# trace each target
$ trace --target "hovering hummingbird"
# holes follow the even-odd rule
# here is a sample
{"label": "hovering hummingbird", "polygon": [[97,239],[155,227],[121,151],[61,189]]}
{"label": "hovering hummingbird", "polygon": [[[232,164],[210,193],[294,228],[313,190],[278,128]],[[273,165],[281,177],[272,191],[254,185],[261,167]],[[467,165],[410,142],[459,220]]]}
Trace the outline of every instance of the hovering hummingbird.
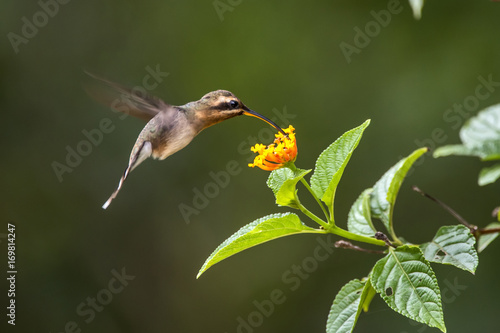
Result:
{"label": "hovering hummingbird", "polygon": [[[92,74],[87,73],[92,77],[102,82],[112,89],[107,91],[90,86],[85,87],[87,91],[92,97],[116,110],[142,119],[148,122],[139,135],[132,149],[128,165],[123,174],[116,189],[101,208],[106,209],[117,195],[130,172],[146,159],[150,157],[163,160],[186,146],[204,129],[225,120],[241,115],[246,115],[256,117],[270,124],[285,135],[284,131],[272,121],[245,106],[234,94],[226,90],[217,90],[206,94],[200,100],[191,102],[181,106],[170,105],[156,97],[143,94],[139,95],[132,90]],[[126,101],[126,107],[117,105],[119,100]]]}

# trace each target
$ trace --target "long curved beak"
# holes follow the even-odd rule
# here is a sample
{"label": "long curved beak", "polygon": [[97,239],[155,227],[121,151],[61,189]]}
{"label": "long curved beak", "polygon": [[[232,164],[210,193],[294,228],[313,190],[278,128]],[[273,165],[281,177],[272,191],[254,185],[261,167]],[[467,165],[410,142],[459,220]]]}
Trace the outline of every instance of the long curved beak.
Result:
{"label": "long curved beak", "polygon": [[260,119],[264,121],[274,127],[284,135],[287,136],[287,135],[283,130],[283,129],[276,124],[274,122],[260,114],[250,109],[245,106],[243,109],[243,114],[248,116],[252,116]]}

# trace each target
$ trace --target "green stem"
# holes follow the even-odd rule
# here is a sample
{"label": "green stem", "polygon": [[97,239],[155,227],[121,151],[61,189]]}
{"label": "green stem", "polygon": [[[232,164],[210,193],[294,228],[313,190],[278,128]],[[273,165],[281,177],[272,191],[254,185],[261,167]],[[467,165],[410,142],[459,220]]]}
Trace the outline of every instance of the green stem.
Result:
{"label": "green stem", "polygon": [[[334,222],[329,220],[329,215],[326,210],[323,204],[315,194],[310,186],[307,181],[303,178],[301,178],[301,181],[302,183],[311,194],[314,198],[318,204],[321,208],[328,222],[334,224]],[[288,166],[295,174],[297,170],[297,168],[293,162],[288,165]]]}
{"label": "green stem", "polygon": [[299,202],[299,208],[303,213],[321,226],[322,226],[325,232],[335,234],[344,238],[352,240],[381,246],[386,246],[385,242],[381,240],[378,240],[374,238],[363,236],[355,234],[343,229],[331,224],[329,224],[321,219],[311,212]]}
{"label": "green stem", "polygon": [[[312,189],[307,182],[302,177],[301,181],[308,190],[312,195],[320,206],[323,211],[328,222],[326,222],[311,212],[304,206],[300,202],[296,196],[296,198],[299,208],[304,214],[317,223],[323,228],[325,233],[330,233],[335,234],[341,237],[355,241],[367,243],[386,247],[386,243],[384,241],[369,237],[359,235],[355,234],[336,226],[332,218],[331,220],[324,206],[317,196],[314,193]],[[295,173],[297,169],[293,162],[287,166]]]}
{"label": "green stem", "polygon": [[399,246],[399,245],[403,245],[403,242],[397,237],[393,226],[392,219],[394,209],[394,205],[391,205],[391,211],[389,215],[389,223],[390,229],[389,231],[392,238],[393,242],[394,243]]}
{"label": "green stem", "polygon": [[323,204],[315,194],[310,186],[304,178],[302,178],[301,181],[306,188],[312,195],[318,204],[321,208],[325,216],[329,222],[330,223],[334,224],[334,221],[330,221],[329,216]]}
{"label": "green stem", "polygon": [[304,206],[299,202],[299,207],[302,212],[311,219],[317,223],[321,226],[326,230],[329,230],[331,227],[331,225],[321,219],[311,212]]}
{"label": "green stem", "polygon": [[336,226],[329,226],[331,227],[327,230],[332,233],[347,239],[376,245],[383,246],[385,247],[386,245],[384,241],[375,239],[375,238],[368,237],[355,234],[343,229]]}

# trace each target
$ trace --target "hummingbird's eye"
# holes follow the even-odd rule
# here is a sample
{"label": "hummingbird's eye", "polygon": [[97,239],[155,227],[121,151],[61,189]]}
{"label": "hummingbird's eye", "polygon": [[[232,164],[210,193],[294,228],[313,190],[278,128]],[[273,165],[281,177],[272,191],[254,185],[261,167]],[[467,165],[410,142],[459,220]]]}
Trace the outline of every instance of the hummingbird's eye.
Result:
{"label": "hummingbird's eye", "polygon": [[238,101],[234,100],[232,100],[229,102],[229,106],[233,109],[235,109],[239,107],[239,105]]}

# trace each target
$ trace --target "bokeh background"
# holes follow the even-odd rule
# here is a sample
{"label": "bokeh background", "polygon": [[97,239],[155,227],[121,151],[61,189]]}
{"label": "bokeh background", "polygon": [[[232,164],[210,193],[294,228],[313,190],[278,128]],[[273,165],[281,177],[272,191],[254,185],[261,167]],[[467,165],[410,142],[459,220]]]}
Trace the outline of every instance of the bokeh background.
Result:
{"label": "bokeh background", "polygon": [[[475,93],[479,75],[500,82],[500,3],[489,1],[427,1],[420,22],[414,19],[407,1],[398,2],[402,10],[348,61],[339,47],[342,42],[354,45],[356,31],[375,19],[371,12],[387,9],[388,1],[218,1],[69,1],[15,51],[7,36],[11,32],[22,36],[23,16],[32,22],[41,4],[7,0],[0,3],[2,41],[0,45],[1,170],[0,233],[5,237],[8,221],[17,225],[17,326],[8,328],[4,311],[7,303],[5,278],[1,279],[2,326],[18,332],[78,332],[115,332],[323,332],[330,306],[338,290],[351,279],[365,276],[379,256],[336,250],[301,282],[295,291],[283,276],[295,265],[301,265],[319,244],[315,235],[294,236],[273,241],[244,252],[213,267],[198,280],[194,279],[205,259],[225,239],[246,223],[268,214],[288,210],[275,206],[272,192],[264,185],[269,173],[245,167],[250,155],[245,149],[268,133],[267,125],[253,118],[239,117],[205,130],[185,149],[162,162],[149,160],[132,172],[121,193],[106,212],[100,208],[118,182],[143,121],[131,118],[124,119],[90,99],[82,88],[88,70],[130,86],[141,86],[149,66],[170,73],[151,93],[179,106],[217,88],[231,90],[253,109],[270,117],[285,110],[297,131],[299,148],[298,167],[312,168],[318,154],[338,136],[369,118],[373,120],[348,166],[336,195],[336,219],[343,227],[352,202],[400,158],[422,145],[436,145],[431,133],[439,128],[445,133],[438,145],[458,143],[458,130],[443,118],[446,111]],[[492,221],[490,212],[498,203],[498,183],[479,188],[476,177],[484,163],[472,158],[451,157],[434,160],[429,154],[404,183],[396,207],[396,231],[412,242],[428,241],[440,226],[458,223],[435,204],[410,191],[414,184],[451,205],[470,222],[483,226]],[[451,267],[434,267],[443,291],[445,319],[449,332],[492,331],[497,330],[500,288],[498,281],[500,244],[496,243],[481,254],[479,266],[475,276]],[[438,332],[393,313],[378,296],[368,312],[361,316],[355,332]],[[231,160],[239,165],[238,173],[187,224],[178,207],[182,204],[193,206],[194,191],[213,181],[209,173],[223,171]],[[110,118],[114,127],[60,182],[53,169],[54,161],[65,164],[68,146],[74,149],[85,137],[82,131],[96,129],[103,118]],[[80,304],[105,293],[115,270],[136,277],[92,317],[76,313]],[[274,289],[282,290],[286,300],[259,322],[255,302],[267,301]],[[500,90],[498,86],[458,123],[483,108],[500,102]],[[6,272],[6,239],[0,238],[2,272]],[[238,317],[248,322],[250,316],[256,327],[238,329]],[[306,203],[314,204],[303,188],[299,190]],[[214,5],[227,6],[220,15]]]}

